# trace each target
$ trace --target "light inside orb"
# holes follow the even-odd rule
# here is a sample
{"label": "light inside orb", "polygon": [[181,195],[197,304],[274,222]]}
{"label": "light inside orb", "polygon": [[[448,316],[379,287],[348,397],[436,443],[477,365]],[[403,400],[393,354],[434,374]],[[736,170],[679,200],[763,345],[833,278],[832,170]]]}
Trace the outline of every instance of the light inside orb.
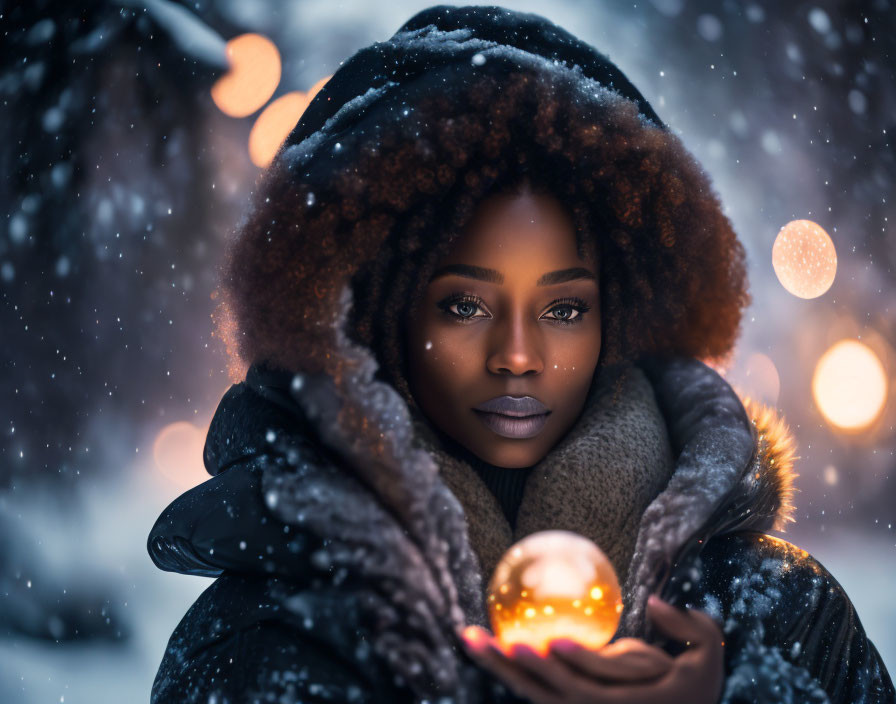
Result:
{"label": "light inside orb", "polygon": [[837,267],[837,258],[834,245],[830,237],[822,227],[810,220],[794,220],[781,228],[774,243],[772,253],[772,262],[774,270],[782,286],[793,295],[806,299],[815,298],[825,293],[833,283]]}
{"label": "light inside orb", "polygon": [[844,430],[857,431],[864,429],[876,419],[883,408],[887,395],[887,377],[880,359],[868,346],[856,340],[846,339],[835,344],[818,360],[812,382],[813,397],[821,412],[830,423]]}
{"label": "light inside orb", "polygon": [[507,551],[498,564],[490,581],[487,600],[492,629],[498,642],[505,650],[518,643],[526,645],[547,656],[551,640],[561,638],[571,639],[589,648],[596,649],[608,643],[617,630],[623,606],[618,578],[607,556],[590,540],[573,532],[556,530],[535,533],[518,542]]}
{"label": "light inside orb", "polygon": [[281,75],[281,62],[279,52],[274,44],[264,36],[250,33],[241,35],[229,41],[226,50],[231,70],[216,81],[211,90],[212,99],[220,110],[231,117],[245,117],[255,112],[272,96],[279,83]]}

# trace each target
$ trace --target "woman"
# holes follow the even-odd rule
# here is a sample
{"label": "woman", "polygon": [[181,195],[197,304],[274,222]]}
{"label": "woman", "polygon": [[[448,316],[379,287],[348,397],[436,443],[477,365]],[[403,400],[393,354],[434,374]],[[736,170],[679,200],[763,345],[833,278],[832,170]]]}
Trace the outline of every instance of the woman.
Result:
{"label": "woman", "polygon": [[[769,412],[742,401],[702,359],[722,358],[732,348],[747,297],[743,251],[704,173],[609,59],[542,17],[497,8],[437,6],[416,14],[389,40],[364,49],[347,61],[311,103],[259,187],[253,209],[227,254],[219,325],[250,370],[222,399],[209,431],[203,459],[213,478],[181,496],[163,513],[149,537],[150,554],[161,569],[218,577],[174,630],[153,688],[153,701],[401,701],[746,702],[890,702],[895,698],[889,676],[841,587],[804,551],[762,533],[790,520],[792,450],[784,426]],[[574,530],[605,549],[625,588],[617,643],[599,652],[560,646],[547,657],[489,650],[484,589],[500,555],[519,538],[547,527]]]}

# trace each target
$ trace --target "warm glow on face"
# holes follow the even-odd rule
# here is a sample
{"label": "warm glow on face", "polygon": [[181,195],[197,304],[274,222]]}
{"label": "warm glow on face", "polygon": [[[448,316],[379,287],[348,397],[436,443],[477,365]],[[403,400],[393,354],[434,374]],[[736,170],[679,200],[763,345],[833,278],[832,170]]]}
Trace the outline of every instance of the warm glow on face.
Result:
{"label": "warm glow on face", "polygon": [[841,429],[855,431],[862,430],[873,422],[881,412],[887,397],[887,377],[881,361],[868,346],[855,340],[842,340],[831,347],[821,358],[817,364],[812,383],[813,396],[818,407],[829,422]]}
{"label": "warm glow on face", "polygon": [[781,228],[773,245],[772,260],[774,270],[780,282],[788,292],[801,298],[809,299],[821,296],[829,289],[835,278],[837,266],[837,256],[832,240],[822,227],[810,220],[795,220]]}
{"label": "warm glow on face", "polygon": [[593,542],[575,533],[557,530],[535,533],[518,542],[502,557],[490,581],[487,600],[493,632],[500,645],[507,651],[512,644],[523,643],[546,656],[552,639],[568,638],[594,649],[604,646],[616,632],[623,607],[618,579],[608,558]]}
{"label": "warm glow on face", "polygon": [[232,117],[245,117],[257,111],[273,94],[279,83],[281,74],[281,62],[279,53],[276,47],[269,39],[257,34],[243,34],[227,42],[227,54],[231,69],[212,86],[211,94],[214,102],[221,111]]}
{"label": "warm glow on face", "polygon": [[301,116],[316,94],[331,77],[327,76],[319,81],[306,93],[296,91],[285,94],[268,105],[256,120],[249,137],[249,153],[254,164],[262,168],[268,166],[284,141],[298,122]]}
{"label": "warm glow on face", "polygon": [[[439,262],[433,262],[434,273],[407,318],[408,379],[413,396],[428,421],[483,461],[503,468],[533,466],[552,449],[578,420],[593,382],[601,350],[601,333],[599,268],[594,245],[579,251],[574,220],[564,204],[553,196],[523,188],[515,192],[490,196],[477,205],[472,218]],[[532,396],[551,412],[527,429],[473,409],[501,395]],[[562,300],[572,304],[571,308],[561,308]],[[576,322],[561,321],[571,315]]]}
{"label": "warm glow on face", "polygon": [[153,444],[153,455],[156,465],[164,476],[178,485],[190,488],[210,478],[203,464],[203,451],[207,429],[202,429],[188,422],[181,421],[170,424],[161,430]]}

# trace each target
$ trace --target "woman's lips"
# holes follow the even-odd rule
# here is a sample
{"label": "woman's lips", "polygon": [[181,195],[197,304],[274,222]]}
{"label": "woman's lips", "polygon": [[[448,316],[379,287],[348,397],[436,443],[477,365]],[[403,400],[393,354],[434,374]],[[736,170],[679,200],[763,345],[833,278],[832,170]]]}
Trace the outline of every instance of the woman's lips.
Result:
{"label": "woman's lips", "polygon": [[549,413],[519,417],[514,417],[498,413],[485,412],[473,409],[478,418],[488,427],[497,434],[508,438],[521,439],[530,438],[540,433],[546,422]]}
{"label": "woman's lips", "polygon": [[508,395],[503,395],[485,401],[475,406],[473,410],[515,417],[521,417],[545,414],[551,410],[536,398],[528,395],[520,397],[516,397]]}

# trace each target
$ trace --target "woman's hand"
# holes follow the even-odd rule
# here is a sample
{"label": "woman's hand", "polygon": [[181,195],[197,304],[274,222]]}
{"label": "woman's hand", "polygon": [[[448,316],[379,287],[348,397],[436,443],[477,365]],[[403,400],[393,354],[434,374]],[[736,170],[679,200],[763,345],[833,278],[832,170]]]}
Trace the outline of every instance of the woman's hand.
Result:
{"label": "woman's hand", "polygon": [[543,657],[530,648],[517,644],[508,655],[486,631],[473,627],[466,629],[467,651],[474,660],[494,674],[518,695],[539,704],[655,704],[686,701],[692,704],[717,704],[724,680],[723,659],[723,635],[711,617],[697,610],[680,610],[652,595],[648,601],[648,614],[660,632],[690,646],[674,659],[662,650],[637,639],[621,639],[598,650],[590,650],[569,641],[552,641],[548,656]]}
{"label": "woman's hand", "polygon": [[629,701],[617,697],[614,693],[622,683],[642,683],[655,681],[669,672],[673,659],[665,651],[633,638],[621,639],[598,650],[591,650],[569,640],[559,639],[551,642],[549,657],[542,657],[527,645],[514,645],[508,654],[482,629],[470,626],[466,640],[471,656],[494,674],[518,695],[539,704],[552,704],[559,702],[598,704],[605,702]]}

